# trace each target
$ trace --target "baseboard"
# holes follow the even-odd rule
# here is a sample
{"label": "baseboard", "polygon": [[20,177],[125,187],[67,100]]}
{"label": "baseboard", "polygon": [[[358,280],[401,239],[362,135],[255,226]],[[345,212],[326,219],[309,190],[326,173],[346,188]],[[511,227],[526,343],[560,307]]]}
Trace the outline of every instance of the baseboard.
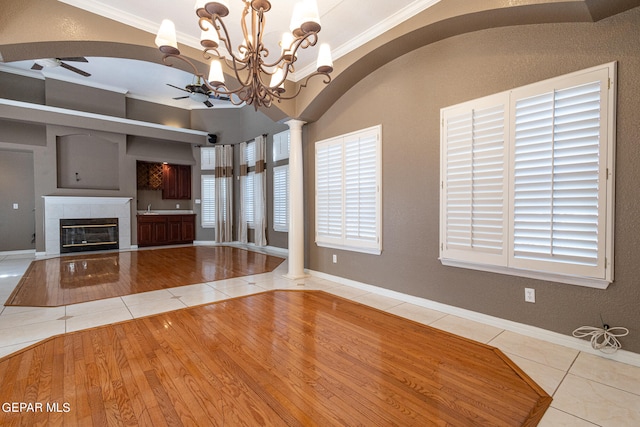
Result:
{"label": "baseboard", "polygon": [[589,342],[581,339],[536,327],[484,314],[461,308],[414,296],[372,285],[312,270],[304,269],[308,274],[324,279],[409,303],[448,314],[485,324],[516,333],[567,347],[590,354],[613,360],[631,365],[640,367],[640,354],[624,350],[619,350],[612,354],[607,354],[592,348]]}
{"label": "baseboard", "polygon": [[35,255],[36,253],[35,249],[29,249],[27,250],[4,251],[0,251],[0,257],[4,256],[19,255],[26,255],[31,254]]}

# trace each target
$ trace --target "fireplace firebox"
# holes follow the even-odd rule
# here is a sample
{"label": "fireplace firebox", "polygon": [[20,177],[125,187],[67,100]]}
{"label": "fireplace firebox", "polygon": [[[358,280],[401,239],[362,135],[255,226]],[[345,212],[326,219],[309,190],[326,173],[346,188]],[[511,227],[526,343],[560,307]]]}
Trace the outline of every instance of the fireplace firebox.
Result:
{"label": "fireplace firebox", "polygon": [[118,218],[86,218],[82,219],[60,219],[60,253],[92,251],[114,249],[119,249],[119,243]]}

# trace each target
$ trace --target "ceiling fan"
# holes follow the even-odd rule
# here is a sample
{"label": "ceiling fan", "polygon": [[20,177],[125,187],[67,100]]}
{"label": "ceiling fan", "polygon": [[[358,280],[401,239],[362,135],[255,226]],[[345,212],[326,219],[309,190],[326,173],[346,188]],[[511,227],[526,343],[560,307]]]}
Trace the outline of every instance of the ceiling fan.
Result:
{"label": "ceiling fan", "polygon": [[31,69],[36,70],[41,70],[44,68],[50,68],[60,66],[63,68],[81,75],[85,77],[91,76],[91,74],[86,72],[64,62],[64,61],[75,62],[83,62],[88,63],[87,59],[83,57],[65,57],[61,58],[52,58],[38,59],[33,62],[35,62]]}
{"label": "ceiling fan", "polygon": [[189,98],[197,102],[202,102],[209,108],[213,107],[213,104],[208,99],[216,99],[225,101],[229,101],[231,99],[228,97],[220,96],[213,93],[208,89],[206,85],[202,84],[200,77],[197,77],[197,82],[193,84],[190,84],[183,88],[167,83],[168,86],[184,91],[189,93],[189,95],[178,97],[172,98],[176,100]]}

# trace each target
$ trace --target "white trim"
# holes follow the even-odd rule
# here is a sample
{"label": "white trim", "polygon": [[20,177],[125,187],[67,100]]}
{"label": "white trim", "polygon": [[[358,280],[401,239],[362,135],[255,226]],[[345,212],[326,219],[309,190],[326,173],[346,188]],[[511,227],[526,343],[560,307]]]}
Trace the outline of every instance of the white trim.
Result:
{"label": "white trim", "polygon": [[35,249],[28,249],[24,250],[20,250],[4,251],[0,251],[0,257],[6,256],[19,255],[26,255],[30,254],[35,255],[36,253]]}
{"label": "white trim", "polygon": [[42,196],[42,198],[46,200],[47,203],[54,204],[98,204],[102,205],[109,204],[123,204],[127,203],[133,199],[132,197],[93,197],[71,196]]}
{"label": "white trim", "polygon": [[[332,56],[334,61],[360,47],[398,25],[421,12],[437,4],[441,0],[417,0],[404,8],[387,17],[382,21],[377,23],[347,42],[336,48],[332,48]],[[316,71],[316,61],[298,70],[292,77],[293,81],[298,82],[310,74]]]}
{"label": "white trim", "polygon": [[476,263],[471,262],[446,258],[439,258],[442,264],[446,266],[471,269],[515,276],[555,282],[599,289],[606,289],[610,284],[609,280],[578,276],[573,276],[540,271],[529,270],[511,267],[506,267],[502,266]]}
{"label": "white trim", "polygon": [[312,270],[305,269],[305,272],[313,276],[373,293],[441,312],[513,332],[594,355],[624,363],[640,367],[640,354],[620,349],[616,353],[606,354],[592,348],[588,341],[533,326],[504,319],[453,306],[368,284]]}

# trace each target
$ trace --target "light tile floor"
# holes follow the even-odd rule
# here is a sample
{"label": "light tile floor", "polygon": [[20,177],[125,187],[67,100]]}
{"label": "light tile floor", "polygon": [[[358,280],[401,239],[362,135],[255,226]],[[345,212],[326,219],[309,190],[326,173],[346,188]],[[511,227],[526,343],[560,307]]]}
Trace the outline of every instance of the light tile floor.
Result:
{"label": "light tile floor", "polygon": [[[187,286],[54,308],[14,307],[0,306],[0,357],[4,356],[53,335],[79,330],[181,308],[209,303],[272,289],[306,289],[323,290],[425,324],[497,347],[507,355],[554,398],[540,425],[544,427],[571,426],[640,426],[640,367],[628,365],[451,315],[315,277],[292,281],[281,276],[287,271],[286,261],[272,273],[262,274]],[[33,259],[32,255],[0,256],[0,303],[6,300]]]}

